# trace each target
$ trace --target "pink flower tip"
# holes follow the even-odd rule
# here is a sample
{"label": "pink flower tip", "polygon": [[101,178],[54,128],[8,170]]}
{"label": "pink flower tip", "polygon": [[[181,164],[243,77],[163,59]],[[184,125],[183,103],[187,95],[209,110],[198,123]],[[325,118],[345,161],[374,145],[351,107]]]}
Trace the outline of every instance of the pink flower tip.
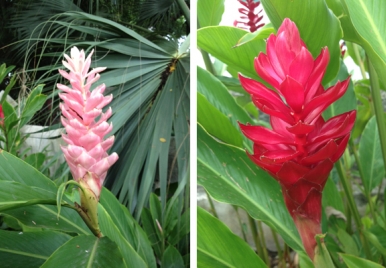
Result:
{"label": "pink flower tip", "polygon": [[111,107],[104,114],[101,110],[112,101],[112,96],[104,96],[105,84],[97,86],[94,90],[90,90],[92,84],[100,78],[99,73],[106,68],[100,67],[89,71],[93,50],[86,58],[84,50],[79,51],[77,47],[72,47],[70,56],[64,55],[66,61],[63,61],[63,65],[69,70],[69,73],[59,69],[60,74],[71,83],[69,86],[59,84],[57,85],[61,92],[59,95],[63,102],[61,103],[60,108],[62,112],[62,122],[67,133],[62,135],[68,145],[61,147],[72,174],[75,180],[79,182],[81,180],[86,183],[99,200],[100,191],[108,170],[118,159],[118,155],[115,153],[108,155],[107,151],[113,144],[114,136],[107,139],[104,138],[112,129],[112,124],[107,123],[107,119],[111,116]]}

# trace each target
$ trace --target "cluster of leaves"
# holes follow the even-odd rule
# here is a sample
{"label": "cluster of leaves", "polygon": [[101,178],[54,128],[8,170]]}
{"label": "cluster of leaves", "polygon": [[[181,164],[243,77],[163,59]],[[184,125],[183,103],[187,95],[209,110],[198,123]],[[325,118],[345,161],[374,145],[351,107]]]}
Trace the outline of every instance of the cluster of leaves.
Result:
{"label": "cluster of leaves", "polygon": [[[279,27],[284,18],[288,17],[295,22],[305,43],[315,58],[320,52],[321,48],[327,46],[331,57],[323,82],[325,88],[344,79],[349,75],[340,55],[339,39],[344,39],[349,49],[344,57],[351,57],[362,70],[363,79],[351,83],[345,95],[322,114],[325,119],[357,108],[358,116],[348,149],[333,170],[323,193],[323,232],[327,234],[325,241],[336,267],[380,267],[385,264],[386,228],[382,183],[385,173],[385,157],[383,129],[385,124],[379,88],[384,90],[386,63],[385,51],[386,43],[386,34],[383,24],[386,5],[383,1],[329,1],[319,0],[310,5],[304,5],[304,1],[261,0],[263,7],[271,23],[254,33],[250,33],[234,27],[218,26],[224,9],[224,1],[218,0],[211,4],[217,9],[210,9],[208,1],[198,0],[198,17],[201,28],[197,34],[198,46],[206,60],[209,52],[215,63],[205,61],[206,69],[198,68],[197,110],[198,130],[198,184],[204,187],[210,196],[219,201],[235,205],[244,210],[259,223],[263,222],[280,235],[288,246],[300,254],[300,267],[313,267],[303,248],[295,227],[282,199],[280,187],[269,175],[254,165],[245,154],[245,148],[251,152],[251,144],[240,132],[237,122],[267,126],[237,79],[237,72],[264,83],[254,70],[253,59],[261,52],[265,52],[265,39]],[[261,232],[254,240],[258,256],[246,248],[250,246],[231,233],[223,224],[199,208],[198,213],[198,267],[212,267],[226,262],[229,266],[250,267],[255,263],[265,263],[258,267],[265,267],[270,262],[266,255],[264,236]],[[359,179],[358,188],[366,199],[366,211],[360,215],[354,200],[352,186]],[[278,246],[279,261],[286,263],[284,249]],[[221,236],[225,241],[223,250],[218,250],[217,240]],[[253,233],[256,222],[251,220],[248,233]],[[220,226],[212,230],[210,225]],[[335,213],[325,214],[332,209]],[[371,74],[369,80],[365,73]]]}

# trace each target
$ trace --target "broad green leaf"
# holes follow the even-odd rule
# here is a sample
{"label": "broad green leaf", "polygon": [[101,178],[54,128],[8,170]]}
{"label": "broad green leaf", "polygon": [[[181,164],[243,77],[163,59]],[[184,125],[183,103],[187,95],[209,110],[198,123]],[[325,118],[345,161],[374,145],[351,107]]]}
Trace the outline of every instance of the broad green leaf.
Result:
{"label": "broad green leaf", "polygon": [[204,95],[206,99],[220,111],[225,115],[229,117],[233,125],[238,128],[238,121],[244,124],[251,121],[251,119],[245,111],[240,107],[236,103],[234,99],[222,82],[217,78],[202,68],[198,67],[197,72],[198,81],[197,82],[197,91],[203,95]]}
{"label": "broad green leaf", "polygon": [[169,268],[177,268],[184,267],[184,262],[182,257],[178,250],[173,246],[169,246],[165,251],[163,256],[162,259],[162,266],[160,267]]}
{"label": "broad green leaf", "polygon": [[[357,102],[352,81],[350,81],[348,88],[345,94],[339,99],[333,103],[327,108],[323,114],[324,119],[327,120],[334,116],[339,115],[352,110],[356,110],[357,106]],[[341,59],[341,65],[338,75],[334,80],[327,84],[325,88],[326,90],[330,87],[334,85],[339,81],[343,81],[349,77],[349,74],[345,65]]]}
{"label": "broad green leaf", "polygon": [[328,47],[330,55],[330,61],[324,78],[324,82],[328,82],[335,78],[339,70],[340,60],[340,52],[339,41],[342,36],[342,32],[339,21],[326,4],[324,0],[316,0],[311,3],[305,4],[303,0],[293,0],[289,1],[285,0],[262,0],[263,7],[271,22],[277,30],[280,26],[285,18],[289,18],[295,23],[299,30],[301,37],[314,57],[315,59],[320,53],[322,48],[326,46]]}
{"label": "broad green leaf", "polygon": [[41,267],[44,268],[56,267],[54,268],[81,267],[115,267],[119,268],[124,267],[142,267],[140,266],[129,266],[125,265],[121,253],[116,244],[107,237],[98,238],[94,236],[88,236],[82,235],[73,238],[63,245],[51,255]]}
{"label": "broad green leaf", "polygon": [[57,215],[58,213],[56,205],[33,205],[5,211],[3,214],[11,217],[17,220],[20,224],[25,226],[29,228],[42,228],[69,233],[88,234],[92,233],[75,210],[65,207],[61,207],[60,217],[58,220]]}
{"label": "broad green leaf", "polygon": [[254,68],[254,58],[258,56],[259,52],[265,52],[266,44],[264,40],[258,39],[251,41],[240,47],[234,47],[237,43],[247,32],[247,31],[238,28],[225,26],[216,26],[210,27],[203,28],[197,31],[197,45],[202,49],[206,51],[221,61],[230,66],[238,72],[239,72],[246,76],[262,81],[257,74]]}
{"label": "broad green leaf", "polygon": [[362,168],[364,178],[361,178],[366,191],[370,193],[372,189],[380,184],[385,173],[385,168],[383,164],[382,157],[382,153],[381,149],[378,129],[376,119],[375,117],[372,117],[367,124],[363,132],[359,145],[359,161]]}
{"label": "broad green leaf", "polygon": [[349,268],[382,268],[383,266],[371,261],[355,256],[347,254],[339,253],[340,257],[342,258],[344,262],[348,267]]}
{"label": "broad green leaf", "polygon": [[100,203],[108,212],[110,217],[119,230],[122,234],[124,238],[128,241],[147,262],[149,267],[153,267],[155,264],[155,260],[150,243],[145,233],[142,229],[137,221],[133,217],[129,212],[127,208],[121,204],[119,202],[113,194],[105,188],[103,188],[101,196]]}
{"label": "broad green leaf", "polygon": [[4,151],[0,151],[0,180],[7,181],[12,181],[29,186],[44,189],[51,192],[56,193],[57,189],[56,184],[33,167],[28,164],[15,156]]}
{"label": "broad green leaf", "polygon": [[4,189],[0,191],[0,212],[15,208],[21,207],[34,204],[56,204],[55,200],[56,196],[55,193],[40,188],[34,187],[29,186],[15,182],[9,181],[0,181],[0,189]]}
{"label": "broad green leaf", "polygon": [[212,267],[234,267],[241,268],[243,267],[247,268],[252,267],[268,267],[245,241],[231,232],[231,231],[226,225],[203,209],[198,206],[197,215],[197,267],[201,268]]}
{"label": "broad green leaf", "polygon": [[[228,125],[223,126],[227,129],[217,129],[223,127],[222,125],[214,124],[210,120],[211,115],[209,111],[204,110],[210,105],[204,105],[206,100],[225,116],[225,118],[218,118],[219,121],[226,119],[233,125],[234,129],[230,130],[231,132],[227,133],[223,133],[219,139],[226,138],[222,141],[235,145],[243,146],[238,143],[242,139],[244,142],[244,146],[249,147],[250,142],[240,134],[239,127],[238,122],[245,123],[251,123],[252,119],[248,115],[236,102],[227,89],[217,78],[202,68],[198,67],[197,72],[197,91],[205,97],[205,100],[198,95],[198,120],[203,120],[202,124],[208,131],[208,132],[217,137],[217,136],[214,131],[215,128],[217,133],[225,132],[231,128],[226,126]],[[236,129],[239,133],[233,133]],[[208,124],[212,125],[207,129]],[[202,99],[203,104],[199,103]],[[233,140],[233,142],[229,141]]]}
{"label": "broad green leaf", "polygon": [[121,252],[127,266],[128,267],[156,267],[155,260],[150,244],[141,228],[129,214],[126,208],[118,202],[118,200],[107,190],[104,187],[101,194],[101,199],[98,208],[98,218],[100,227],[103,235],[108,237],[117,245]]}
{"label": "broad green leaf", "polygon": [[245,209],[253,218],[261,220],[276,230],[283,238],[288,245],[296,250],[302,250],[302,244],[294,224],[290,216],[285,207],[280,187],[268,174],[257,167],[248,157],[244,151],[238,148],[220,143],[211,138],[202,127],[198,125],[197,144],[197,153],[198,157],[197,169],[198,177],[197,182],[204,187],[214,199],[239,206]]}
{"label": "broad green leaf", "polygon": [[20,232],[0,230],[0,258],[1,260],[0,267],[28,267],[32,268],[39,267],[51,256],[54,251],[68,241],[72,237],[63,233],[50,231],[38,232]]}
{"label": "broad green leaf", "polygon": [[356,32],[359,37],[352,41],[360,44],[364,48],[377,72],[379,77],[384,85],[386,85],[386,78],[384,75],[384,71],[386,67],[386,28],[385,26],[386,2],[382,0],[343,0],[345,7],[348,11],[348,15]]}
{"label": "broad green leaf", "polygon": [[243,147],[243,139],[240,132],[231,122],[229,118],[218,110],[201,94],[197,91],[197,122],[201,124],[211,135],[224,142],[239,147]]}
{"label": "broad green leaf", "polygon": [[209,1],[205,0],[198,0],[197,3],[197,9],[198,27],[214,26],[219,25],[220,22],[224,11],[224,0],[213,0]]}

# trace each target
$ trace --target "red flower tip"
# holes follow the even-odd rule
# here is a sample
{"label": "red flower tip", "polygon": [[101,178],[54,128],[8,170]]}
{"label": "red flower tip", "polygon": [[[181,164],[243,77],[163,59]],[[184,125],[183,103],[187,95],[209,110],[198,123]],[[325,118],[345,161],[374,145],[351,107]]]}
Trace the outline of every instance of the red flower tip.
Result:
{"label": "red flower tip", "polygon": [[272,86],[276,90],[271,90],[261,83],[239,75],[240,83],[251,96],[254,103],[261,110],[269,115],[272,129],[268,129],[260,126],[240,125],[241,130],[245,136],[254,142],[254,154],[247,154],[257,165],[268,172],[281,184],[286,206],[298,229],[307,253],[313,259],[316,243],[314,236],[321,232],[320,226],[321,216],[321,194],[334,163],[341,157],[348,143],[350,132],[353,127],[356,116],[356,111],[350,111],[325,121],[322,116],[323,111],[330,105],[344,95],[350,83],[350,77],[325,90],[321,83],[329,61],[328,47],[323,48],[319,56],[315,60],[304,43],[294,22],[285,18],[276,35],[272,35],[268,38],[266,54],[261,52],[254,61],[255,69],[259,76]]}
{"label": "red flower tip", "polygon": [[4,122],[4,114],[3,109],[1,103],[0,106],[0,126],[3,126]]}
{"label": "red flower tip", "polygon": [[[233,24],[236,27],[247,29],[252,33],[254,32],[265,25],[264,23],[260,23],[260,22],[263,18],[263,16],[259,14],[263,11],[261,10],[256,13],[255,9],[259,7],[260,3],[260,1],[256,2],[253,0],[237,0],[246,8],[238,8],[239,12],[244,16],[239,17],[243,20],[246,20],[246,22],[240,21],[235,20]],[[243,26],[239,26],[240,23]],[[242,27],[245,26],[247,27]]]}

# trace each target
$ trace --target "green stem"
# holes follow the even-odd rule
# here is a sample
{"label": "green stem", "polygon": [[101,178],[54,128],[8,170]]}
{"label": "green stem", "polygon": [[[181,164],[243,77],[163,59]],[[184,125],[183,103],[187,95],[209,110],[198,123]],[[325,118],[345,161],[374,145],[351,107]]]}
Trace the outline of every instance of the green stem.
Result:
{"label": "green stem", "polygon": [[242,232],[243,238],[245,242],[249,242],[247,240],[247,236],[245,230],[245,228],[243,228],[243,224],[240,217],[238,209],[238,207],[233,205],[232,206],[234,209],[237,215],[238,222],[240,226]]}
{"label": "green stem", "polygon": [[260,236],[259,236],[261,243],[264,256],[264,260],[265,259],[267,264],[269,264],[269,258],[266,245],[264,233],[261,221],[257,221],[258,233],[259,231]]}
{"label": "green stem", "polygon": [[212,213],[214,217],[218,218],[218,215],[215,208],[213,201],[211,197],[205,189],[205,193],[206,192],[209,203],[211,210]]}
{"label": "green stem", "polygon": [[263,249],[261,244],[260,241],[258,234],[255,220],[250,216],[248,214],[248,219],[254,242],[256,246],[257,253],[262,260],[266,263],[267,263],[267,260],[265,260],[263,252]]}
{"label": "green stem", "polygon": [[278,255],[279,263],[283,258],[283,251],[281,249],[278,238],[276,231],[272,228],[270,228],[271,230],[273,239],[278,253]]}
{"label": "green stem", "polygon": [[[357,165],[360,176],[363,181],[364,177],[365,179],[362,167],[360,162],[359,159],[358,153],[352,140],[351,138],[349,141],[349,146],[351,150],[354,155],[355,160]],[[367,199],[369,204],[370,212],[373,218],[374,218],[374,222],[377,223],[377,217],[374,209],[374,205],[371,198],[371,189],[366,189],[368,187],[365,187],[365,193]]]}
{"label": "green stem", "polygon": [[184,0],[177,0],[177,2],[179,6],[182,10],[186,19],[186,20],[190,26],[190,12],[189,8]]}
{"label": "green stem", "polygon": [[386,169],[386,126],[384,120],[384,114],[381,96],[380,91],[379,82],[377,74],[372,64],[368,58],[367,56],[367,60],[369,71],[370,80],[371,86],[371,92],[374,108],[374,112],[375,112],[379,135],[381,144],[381,148],[383,156],[384,166]]}
{"label": "green stem", "polygon": [[371,260],[372,256],[367,239],[364,236],[362,232],[363,232],[363,225],[353,196],[352,190],[350,186],[347,178],[346,173],[343,167],[341,160],[340,160],[335,163],[335,164],[339,177],[340,177],[344,192],[348,201],[348,204],[352,213],[359,235],[361,241],[366,255],[369,260]]}
{"label": "green stem", "polygon": [[366,72],[364,64],[361,58],[359,50],[359,46],[353,43],[352,42],[352,46],[354,50],[354,53],[356,57],[358,60],[361,73],[361,74],[364,80],[365,78],[366,80]]}
{"label": "green stem", "polygon": [[213,65],[211,61],[208,53],[207,52],[200,49],[200,51],[202,55],[206,69],[209,72],[214,75],[216,75]]}

